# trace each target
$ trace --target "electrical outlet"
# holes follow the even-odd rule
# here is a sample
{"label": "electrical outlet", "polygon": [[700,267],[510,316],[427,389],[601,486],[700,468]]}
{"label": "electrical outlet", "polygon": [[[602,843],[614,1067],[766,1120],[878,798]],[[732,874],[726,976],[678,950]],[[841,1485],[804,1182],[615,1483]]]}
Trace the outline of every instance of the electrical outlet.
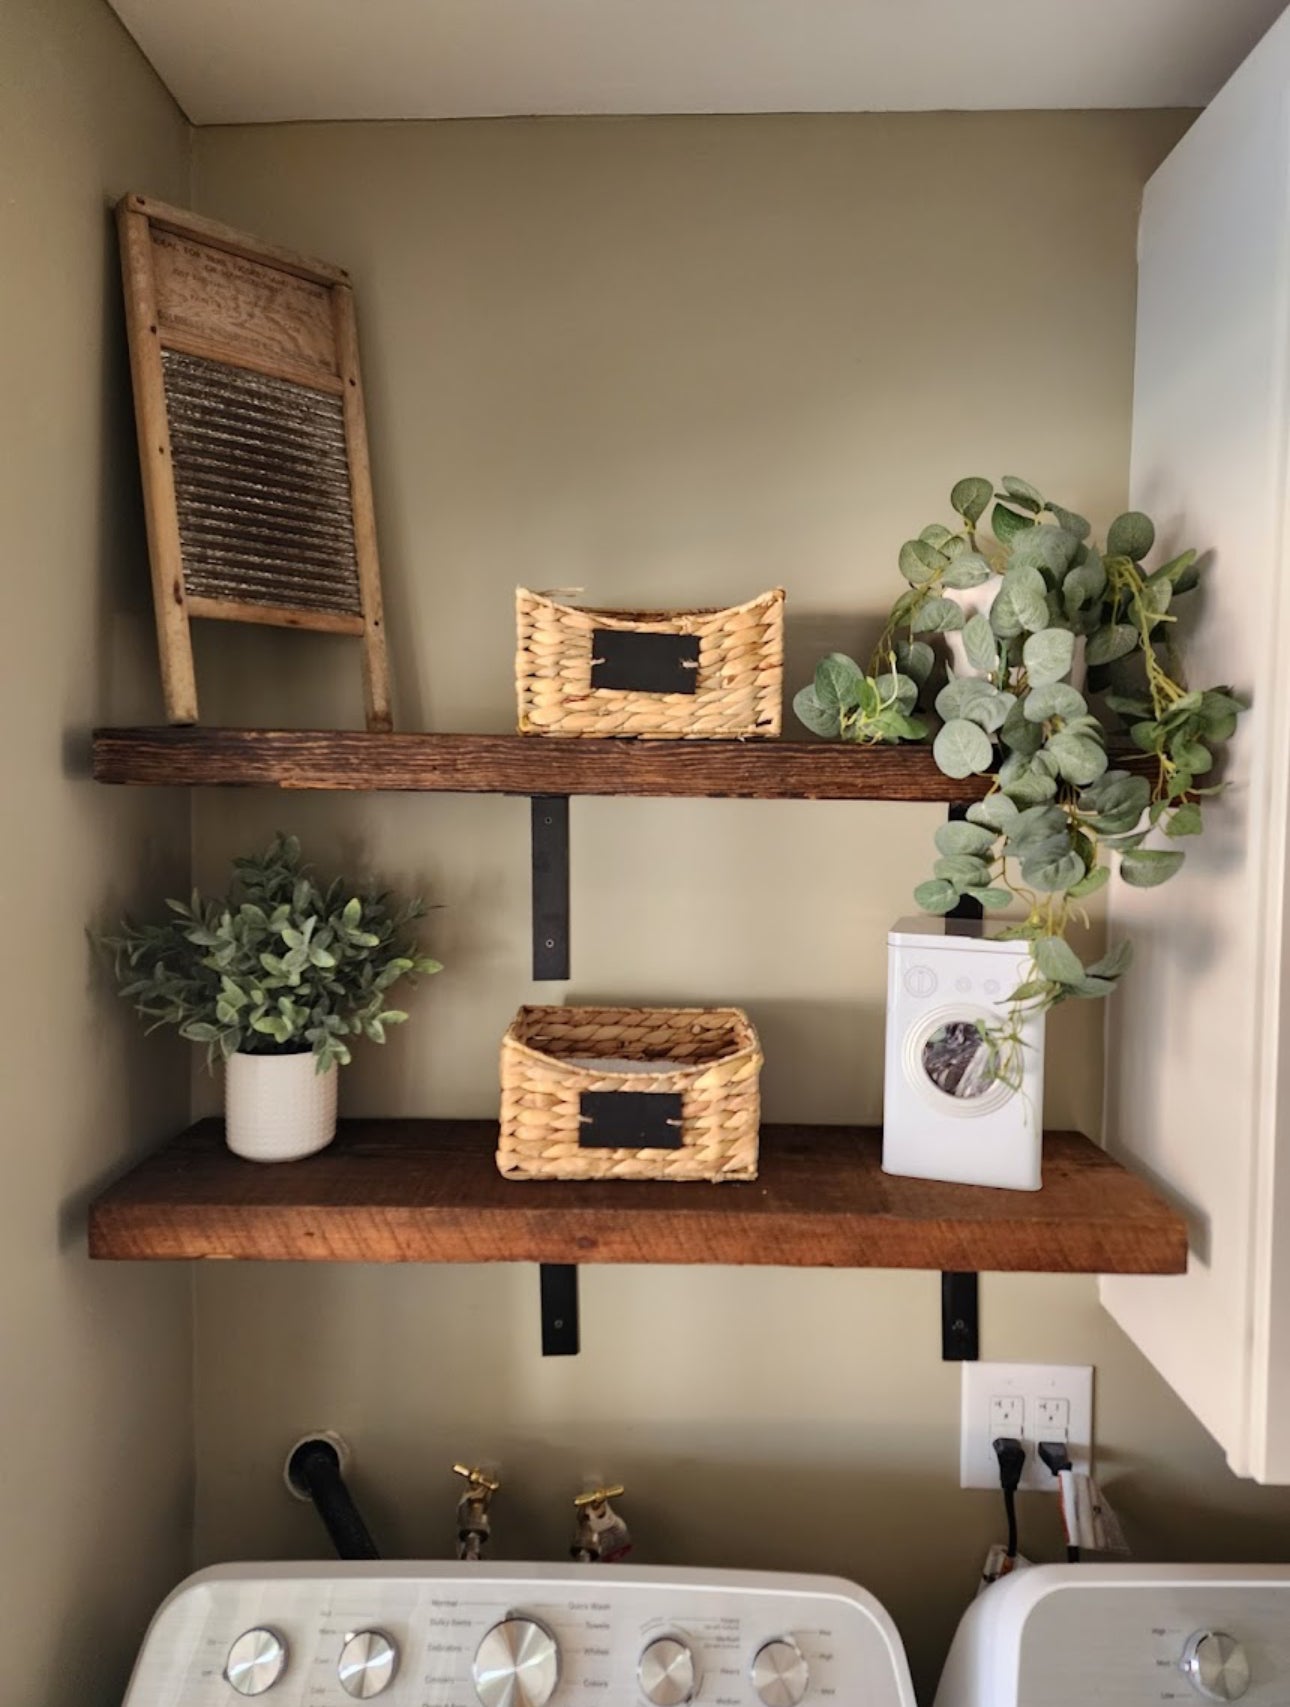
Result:
{"label": "electrical outlet", "polygon": [[1040,1396],[1035,1403],[1034,1435],[1037,1442],[1053,1441],[1064,1442],[1068,1440],[1070,1424],[1070,1399],[1050,1396]]}
{"label": "electrical outlet", "polygon": [[1019,1395],[998,1395],[990,1400],[989,1427],[991,1440],[1002,1437],[1021,1438],[1024,1433],[1024,1399]]}
{"label": "electrical outlet", "polygon": [[961,1425],[960,1486],[999,1489],[998,1463],[991,1442],[1000,1435],[1020,1438],[1028,1452],[1020,1488],[1056,1492],[1057,1482],[1037,1454],[1040,1440],[1064,1440],[1074,1469],[1088,1471],[1091,1467],[1093,1367],[965,1362],[961,1364]]}

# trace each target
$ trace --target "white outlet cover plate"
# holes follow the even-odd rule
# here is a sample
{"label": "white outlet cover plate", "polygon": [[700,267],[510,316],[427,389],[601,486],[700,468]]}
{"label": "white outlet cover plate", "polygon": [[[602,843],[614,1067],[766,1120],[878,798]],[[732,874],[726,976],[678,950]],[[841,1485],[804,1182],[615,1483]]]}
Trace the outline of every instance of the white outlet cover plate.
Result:
{"label": "white outlet cover plate", "polygon": [[1041,1399],[1060,1399],[1069,1403],[1068,1453],[1074,1469],[1090,1473],[1092,1456],[1093,1367],[997,1363],[965,1361],[961,1365],[961,1426],[960,1487],[999,1489],[998,1463],[992,1447],[991,1415],[993,1400],[1020,1399],[1023,1408],[1022,1438],[1027,1458],[1019,1488],[1057,1493],[1057,1481],[1037,1455],[1038,1442],[1049,1437],[1040,1430],[1038,1410]]}

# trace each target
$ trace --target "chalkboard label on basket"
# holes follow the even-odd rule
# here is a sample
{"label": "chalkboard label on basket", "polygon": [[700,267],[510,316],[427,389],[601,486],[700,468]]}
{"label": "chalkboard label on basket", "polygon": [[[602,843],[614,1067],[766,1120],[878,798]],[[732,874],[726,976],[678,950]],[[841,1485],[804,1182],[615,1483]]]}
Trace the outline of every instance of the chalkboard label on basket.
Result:
{"label": "chalkboard label on basket", "polygon": [[699,636],[595,629],[592,634],[591,687],[653,693],[696,694],[699,648]]}
{"label": "chalkboard label on basket", "polygon": [[582,1092],[580,1099],[580,1148],[621,1148],[679,1149],[683,1147],[682,1124],[682,1097],[678,1092]]}

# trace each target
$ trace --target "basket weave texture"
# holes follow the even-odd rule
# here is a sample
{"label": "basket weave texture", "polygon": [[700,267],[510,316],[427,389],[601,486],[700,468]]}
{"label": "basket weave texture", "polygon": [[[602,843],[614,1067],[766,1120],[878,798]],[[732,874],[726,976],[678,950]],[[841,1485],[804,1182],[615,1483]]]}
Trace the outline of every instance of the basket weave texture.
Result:
{"label": "basket weave texture", "polygon": [[[562,736],[714,739],[778,736],[781,730],[784,590],[778,587],[739,607],[682,611],[629,612],[584,608],[561,602],[546,594],[518,588],[516,678],[519,733]],[[695,690],[693,694],[591,686],[596,630],[696,636],[699,644]]]}
{"label": "basket weave texture", "polygon": [[[509,1179],[753,1180],[757,1175],[760,1114],[759,1077],[763,1057],[757,1035],[746,1015],[738,1009],[523,1007],[502,1040],[499,1169]],[[680,1096],[680,1148],[586,1148],[580,1143],[586,1119],[581,1100],[585,1092],[669,1092]]]}

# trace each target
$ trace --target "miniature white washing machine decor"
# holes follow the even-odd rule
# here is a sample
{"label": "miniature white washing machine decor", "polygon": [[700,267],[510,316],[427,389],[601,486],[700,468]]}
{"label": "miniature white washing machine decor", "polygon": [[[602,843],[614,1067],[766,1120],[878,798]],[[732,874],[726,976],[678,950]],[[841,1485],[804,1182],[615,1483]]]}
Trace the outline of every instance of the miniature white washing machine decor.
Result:
{"label": "miniature white washing machine decor", "polygon": [[1020,1082],[1008,1084],[991,1071],[991,1053],[978,1027],[1005,1018],[1008,994],[1026,978],[1031,949],[1026,941],[1000,940],[983,921],[918,918],[902,920],[889,932],[883,1167],[887,1173],[962,1183],[1026,1190],[1042,1186],[1043,1017],[1027,1021],[1022,1030]]}

